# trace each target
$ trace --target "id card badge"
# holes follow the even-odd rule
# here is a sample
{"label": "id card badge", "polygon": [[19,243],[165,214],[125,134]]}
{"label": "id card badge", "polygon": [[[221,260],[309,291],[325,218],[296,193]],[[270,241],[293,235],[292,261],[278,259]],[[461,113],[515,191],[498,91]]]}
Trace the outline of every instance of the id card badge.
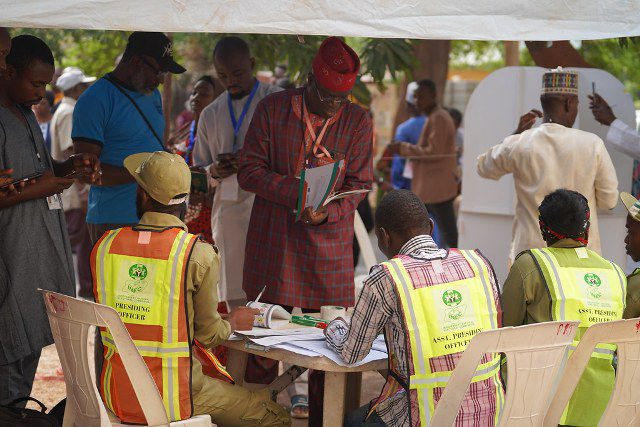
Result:
{"label": "id card badge", "polygon": [[55,194],[46,198],[47,203],[49,208],[49,210],[57,210],[62,209],[62,202],[59,194]]}

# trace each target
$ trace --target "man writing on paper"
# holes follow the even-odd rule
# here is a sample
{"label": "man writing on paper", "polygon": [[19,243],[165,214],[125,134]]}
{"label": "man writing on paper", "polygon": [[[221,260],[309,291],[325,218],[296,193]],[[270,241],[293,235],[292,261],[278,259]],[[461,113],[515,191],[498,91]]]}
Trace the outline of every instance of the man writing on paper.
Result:
{"label": "man writing on paper", "polygon": [[[513,229],[513,238],[509,260],[510,265],[518,253],[527,249],[544,247],[545,243],[540,234],[538,224],[538,207],[546,195],[559,188],[565,188],[580,192],[588,199],[591,212],[591,227],[589,247],[599,253],[600,247],[597,218],[597,208],[613,209],[617,202],[617,176],[610,157],[601,139],[593,134],[573,128],[578,112],[578,73],[557,68],[544,74],[540,99],[544,115],[535,109],[522,116],[516,133],[508,137],[501,143],[491,148],[477,159],[478,174],[482,177],[497,180],[505,174],[512,173],[517,198]],[[530,130],[537,116],[543,116],[542,126]]]}
{"label": "man writing on paper", "polygon": [[[580,321],[579,330],[576,340],[583,336],[585,329],[595,323],[621,319],[625,305],[626,287],[627,283],[623,272],[618,266],[587,248],[590,232],[591,212],[586,198],[578,192],[560,189],[545,196],[539,207],[538,227],[547,247],[524,251],[517,256],[504,284],[502,296],[505,326],[517,326],[552,321]],[[615,378],[613,362],[615,346],[599,343],[578,384],[561,420],[560,425],[579,426],[595,426],[603,413],[613,389]]]}
{"label": "man writing on paper", "polygon": [[[425,427],[429,425],[430,413],[441,395],[443,388],[431,386],[436,379],[446,383],[468,343],[477,332],[501,327],[501,310],[497,281],[492,267],[479,251],[445,250],[438,247],[430,236],[433,226],[426,208],[419,198],[408,190],[394,190],[384,197],[376,210],[375,227],[379,248],[391,260],[373,267],[367,278],[349,325],[342,317],[335,320],[325,329],[326,343],[348,363],[360,361],[368,354],[380,331],[384,330],[389,353],[389,375],[379,398],[350,414],[345,418],[345,426]],[[455,426],[479,425],[486,426],[497,424],[503,393],[499,372],[499,358],[484,356],[479,369],[487,369],[485,379],[474,378],[461,406]]]}
{"label": "man writing on paper", "polygon": [[245,41],[237,37],[225,37],[218,42],[213,53],[214,63],[218,77],[227,90],[203,110],[198,126],[197,144],[194,149],[194,165],[207,167],[212,177],[221,180],[214,197],[211,220],[212,233],[215,243],[221,250],[222,264],[219,291],[220,301],[245,300],[245,295],[242,286],[245,244],[254,194],[238,188],[237,171],[237,152],[242,146],[254,112],[258,103],[269,94],[281,90],[269,84],[259,82],[255,77],[255,62]]}
{"label": "man writing on paper", "polygon": [[[215,424],[227,426],[290,426],[289,417],[281,407],[270,399],[267,389],[252,391],[230,383],[230,377],[207,349],[224,341],[233,331],[250,329],[258,310],[241,307],[229,313],[228,323],[216,312],[219,257],[215,248],[189,233],[181,219],[186,209],[186,200],[191,187],[190,171],[181,156],[164,152],[131,154],[124,161],[124,166],[137,183],[136,204],[141,221],[134,227],[126,227],[106,232],[95,246],[91,256],[95,300],[117,310],[156,382],[171,421],[182,420],[198,414],[209,414]],[[104,363],[99,381],[101,395],[107,407],[126,423],[143,423],[145,419],[108,330],[102,329],[101,336],[104,347]]]}
{"label": "man writing on paper", "polygon": [[[238,175],[239,187],[256,194],[247,236],[243,286],[248,298],[253,299],[264,285],[268,285],[263,300],[285,306],[318,310],[323,305],[354,306],[354,274],[352,252],[354,211],[365,194],[353,195],[334,201],[316,211],[309,208],[304,211],[300,221],[295,221],[301,173],[303,169],[342,160],[346,163],[337,180],[335,190],[341,192],[372,187],[372,123],[364,109],[349,102],[348,96],[355,83],[360,66],[358,55],[342,40],[331,36],[323,42],[316,56],[305,87],[276,93],[263,100],[257,108],[240,154]],[[323,397],[314,380],[316,372],[310,375],[310,395]],[[322,417],[314,413],[314,402],[310,402],[310,420],[320,423]]]}

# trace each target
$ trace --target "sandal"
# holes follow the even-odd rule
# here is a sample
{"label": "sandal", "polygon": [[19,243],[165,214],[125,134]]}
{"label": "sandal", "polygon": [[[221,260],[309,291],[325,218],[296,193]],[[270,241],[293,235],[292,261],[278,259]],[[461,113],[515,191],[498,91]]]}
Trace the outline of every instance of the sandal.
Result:
{"label": "sandal", "polygon": [[291,398],[291,404],[290,417],[297,419],[309,419],[309,407],[308,400],[307,396],[301,395],[297,395],[292,397]]}

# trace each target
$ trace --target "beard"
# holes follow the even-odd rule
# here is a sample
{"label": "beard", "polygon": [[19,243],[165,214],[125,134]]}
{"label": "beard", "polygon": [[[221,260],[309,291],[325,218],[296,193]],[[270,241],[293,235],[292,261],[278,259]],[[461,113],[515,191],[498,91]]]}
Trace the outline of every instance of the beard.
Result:
{"label": "beard", "polygon": [[155,86],[151,86],[147,84],[144,72],[139,68],[131,77],[131,84],[135,91],[139,92],[145,95],[149,95],[153,93],[156,88]]}

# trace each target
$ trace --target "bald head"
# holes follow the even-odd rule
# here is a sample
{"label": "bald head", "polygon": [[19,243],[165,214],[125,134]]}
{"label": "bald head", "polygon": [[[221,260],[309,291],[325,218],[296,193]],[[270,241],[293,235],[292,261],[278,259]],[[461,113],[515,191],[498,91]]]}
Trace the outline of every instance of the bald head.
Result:
{"label": "bald head", "polygon": [[216,45],[213,52],[214,61],[225,61],[236,55],[246,56],[248,58],[251,56],[248,44],[241,38],[234,36],[229,36],[221,39]]}
{"label": "bald head", "polygon": [[3,27],[0,27],[0,71],[6,70],[6,57],[9,53],[11,48],[11,40],[10,35],[7,29]]}

